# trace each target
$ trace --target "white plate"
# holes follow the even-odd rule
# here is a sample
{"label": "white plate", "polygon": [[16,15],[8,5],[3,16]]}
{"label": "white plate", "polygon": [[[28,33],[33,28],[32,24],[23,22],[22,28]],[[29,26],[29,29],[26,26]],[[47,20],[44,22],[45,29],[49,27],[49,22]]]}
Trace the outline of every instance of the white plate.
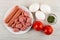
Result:
{"label": "white plate", "polygon": [[[8,27],[6,23],[4,22],[5,27],[12,33],[15,34],[23,34],[27,32],[31,29],[32,26],[31,26],[27,29],[24,31],[15,32],[11,29],[13,28]],[[21,6],[19,7],[26,11],[30,13],[29,14],[32,19],[32,24],[33,22],[33,16],[31,12],[24,6]],[[6,13],[4,17],[4,21],[5,19],[14,6],[13,7],[9,9]]]}

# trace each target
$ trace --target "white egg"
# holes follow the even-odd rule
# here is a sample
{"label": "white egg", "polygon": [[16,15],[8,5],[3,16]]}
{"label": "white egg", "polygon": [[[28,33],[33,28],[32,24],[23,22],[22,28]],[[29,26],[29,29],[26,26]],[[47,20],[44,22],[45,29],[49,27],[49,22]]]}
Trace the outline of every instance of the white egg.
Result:
{"label": "white egg", "polygon": [[51,10],[50,6],[46,5],[47,4],[43,4],[40,6],[40,10],[44,12],[45,13],[50,13],[51,11]]}
{"label": "white egg", "polygon": [[45,14],[43,12],[39,11],[38,11],[35,13],[36,19],[43,20],[45,19]]}
{"label": "white egg", "polygon": [[32,12],[36,12],[39,8],[39,3],[35,3],[29,6],[29,10]]}

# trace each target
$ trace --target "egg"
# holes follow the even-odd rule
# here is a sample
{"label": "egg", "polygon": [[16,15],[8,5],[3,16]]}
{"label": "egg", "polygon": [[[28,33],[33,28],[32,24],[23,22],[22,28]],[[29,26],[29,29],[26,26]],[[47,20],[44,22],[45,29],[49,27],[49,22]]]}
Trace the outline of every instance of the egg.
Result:
{"label": "egg", "polygon": [[43,4],[40,6],[40,10],[44,12],[45,13],[50,13],[51,11],[51,9],[49,5]]}
{"label": "egg", "polygon": [[44,20],[45,19],[45,15],[42,11],[38,11],[35,13],[36,19],[40,20]]}
{"label": "egg", "polygon": [[29,10],[32,12],[37,12],[35,11],[39,10],[39,3],[35,3],[29,6]]}

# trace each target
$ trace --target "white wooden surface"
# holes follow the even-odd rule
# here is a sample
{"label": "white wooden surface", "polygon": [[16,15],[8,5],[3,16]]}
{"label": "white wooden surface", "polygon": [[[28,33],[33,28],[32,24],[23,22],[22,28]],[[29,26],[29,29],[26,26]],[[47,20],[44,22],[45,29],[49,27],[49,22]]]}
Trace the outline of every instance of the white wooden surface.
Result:
{"label": "white wooden surface", "polygon": [[[60,40],[60,0],[0,0],[0,40]],[[30,4],[35,3],[37,2],[41,4],[44,3],[42,4],[47,4],[51,6],[53,13],[54,11],[57,16],[57,22],[54,26],[53,24],[54,32],[52,35],[48,36],[41,32],[34,31],[33,29],[26,33],[22,35],[15,35],[11,33],[5,28],[3,23],[1,19],[3,19],[4,15],[8,9],[14,5],[19,4],[19,5],[23,5],[28,7]]]}

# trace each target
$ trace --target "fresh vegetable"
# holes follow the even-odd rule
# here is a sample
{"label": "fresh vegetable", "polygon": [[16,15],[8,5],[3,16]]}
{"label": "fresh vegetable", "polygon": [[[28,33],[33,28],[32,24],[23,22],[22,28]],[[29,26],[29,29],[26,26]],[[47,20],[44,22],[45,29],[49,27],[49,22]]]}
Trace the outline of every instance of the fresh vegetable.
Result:
{"label": "fresh vegetable", "polygon": [[47,35],[49,35],[53,33],[53,29],[51,25],[47,25],[43,28],[43,32]]}
{"label": "fresh vegetable", "polygon": [[47,20],[49,23],[53,23],[55,21],[55,17],[53,16],[48,16]]}
{"label": "fresh vegetable", "polygon": [[35,21],[33,25],[33,28],[37,31],[39,31],[43,29],[43,23],[39,21]]}

